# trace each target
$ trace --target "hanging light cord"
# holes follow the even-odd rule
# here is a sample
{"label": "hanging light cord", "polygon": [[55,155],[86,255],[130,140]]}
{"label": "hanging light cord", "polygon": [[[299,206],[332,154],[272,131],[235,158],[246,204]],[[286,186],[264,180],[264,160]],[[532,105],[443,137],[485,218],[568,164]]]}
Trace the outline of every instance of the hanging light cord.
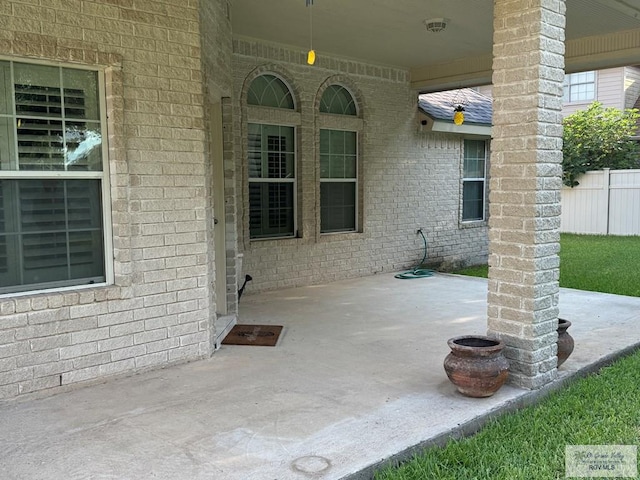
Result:
{"label": "hanging light cord", "polygon": [[313,50],[313,24],[312,20],[313,4],[313,0],[306,0],[306,3],[307,7],[312,7],[310,8],[309,8],[310,38],[310,50]]}
{"label": "hanging light cord", "polygon": [[306,0],[306,4],[309,8],[310,38],[310,48],[307,55],[307,63],[310,65],[314,65],[316,60],[316,55],[313,49],[313,33],[312,29],[313,25],[312,17],[313,5],[313,0]]}

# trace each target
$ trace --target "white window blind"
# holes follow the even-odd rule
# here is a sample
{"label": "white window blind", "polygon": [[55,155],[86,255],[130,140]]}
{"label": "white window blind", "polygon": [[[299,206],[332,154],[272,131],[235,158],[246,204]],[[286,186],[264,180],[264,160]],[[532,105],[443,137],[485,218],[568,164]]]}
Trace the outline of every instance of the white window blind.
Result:
{"label": "white window blind", "polygon": [[[248,127],[248,138],[249,230],[251,239],[295,237],[296,233],[296,169],[295,128],[291,126],[250,123]],[[247,105],[265,108],[295,110],[294,98],[291,90],[284,81],[275,75],[266,73],[257,77],[252,81],[247,94]]]}
{"label": "white window blind", "polygon": [[257,124],[249,124],[248,148],[249,168],[250,238],[289,237],[295,235],[295,201],[294,197],[295,183],[295,152],[294,145],[295,131],[293,127]]}

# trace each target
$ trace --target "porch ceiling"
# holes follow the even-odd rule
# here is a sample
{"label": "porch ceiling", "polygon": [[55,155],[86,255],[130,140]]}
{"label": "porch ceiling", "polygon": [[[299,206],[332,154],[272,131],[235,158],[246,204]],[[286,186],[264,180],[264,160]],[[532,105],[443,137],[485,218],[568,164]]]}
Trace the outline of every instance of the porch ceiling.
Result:
{"label": "porch ceiling", "polygon": [[[315,0],[313,7],[313,46],[321,59],[322,53],[384,65],[410,69],[413,87],[424,92],[453,87],[469,86],[490,83],[493,22],[493,0]],[[640,63],[640,0],[567,0],[567,71],[578,71]],[[310,33],[309,9],[305,5],[305,0],[279,0],[275,2],[248,0],[233,0],[231,14],[234,36],[256,39],[305,49],[309,49]],[[423,20],[441,17],[448,19],[447,29],[439,33],[427,32]]]}

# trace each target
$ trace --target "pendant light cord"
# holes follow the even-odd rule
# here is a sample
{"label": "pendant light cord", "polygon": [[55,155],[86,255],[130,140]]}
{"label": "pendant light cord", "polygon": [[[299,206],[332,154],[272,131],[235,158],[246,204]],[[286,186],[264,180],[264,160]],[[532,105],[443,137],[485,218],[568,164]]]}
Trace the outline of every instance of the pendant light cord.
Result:
{"label": "pendant light cord", "polygon": [[313,24],[312,20],[313,4],[313,0],[306,0],[306,3],[307,7],[310,7],[309,10],[310,34],[310,50],[313,50]]}

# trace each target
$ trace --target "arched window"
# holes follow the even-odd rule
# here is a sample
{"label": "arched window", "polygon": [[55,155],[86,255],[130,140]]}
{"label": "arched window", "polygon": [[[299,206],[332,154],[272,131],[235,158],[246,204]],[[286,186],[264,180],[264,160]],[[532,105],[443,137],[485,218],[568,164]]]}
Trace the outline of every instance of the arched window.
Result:
{"label": "arched window", "polygon": [[[295,126],[249,122],[248,127],[247,149],[248,155],[249,210],[249,227],[251,239],[286,237],[293,237],[296,233],[295,197],[296,193],[296,156],[295,139]],[[284,81],[272,74],[263,74],[253,80],[248,90],[247,104],[256,106],[294,110],[295,106],[293,94]]]}
{"label": "arched window", "polygon": [[[353,232],[358,230],[358,132],[349,127],[349,123],[345,123],[345,128],[320,128],[320,229],[321,233]],[[356,102],[350,92],[344,86],[334,84],[328,86],[322,95],[319,108],[320,112],[337,115],[356,116],[357,112]]]}
{"label": "arched window", "polygon": [[352,96],[346,88],[340,85],[329,85],[326,89],[322,96],[320,104],[320,112],[325,113],[357,116],[357,110],[355,102]]}
{"label": "arched window", "polygon": [[295,106],[292,93],[284,82],[279,78],[271,74],[264,74],[255,78],[252,82],[249,89],[247,101],[249,105],[253,105],[276,108],[294,109]]}

